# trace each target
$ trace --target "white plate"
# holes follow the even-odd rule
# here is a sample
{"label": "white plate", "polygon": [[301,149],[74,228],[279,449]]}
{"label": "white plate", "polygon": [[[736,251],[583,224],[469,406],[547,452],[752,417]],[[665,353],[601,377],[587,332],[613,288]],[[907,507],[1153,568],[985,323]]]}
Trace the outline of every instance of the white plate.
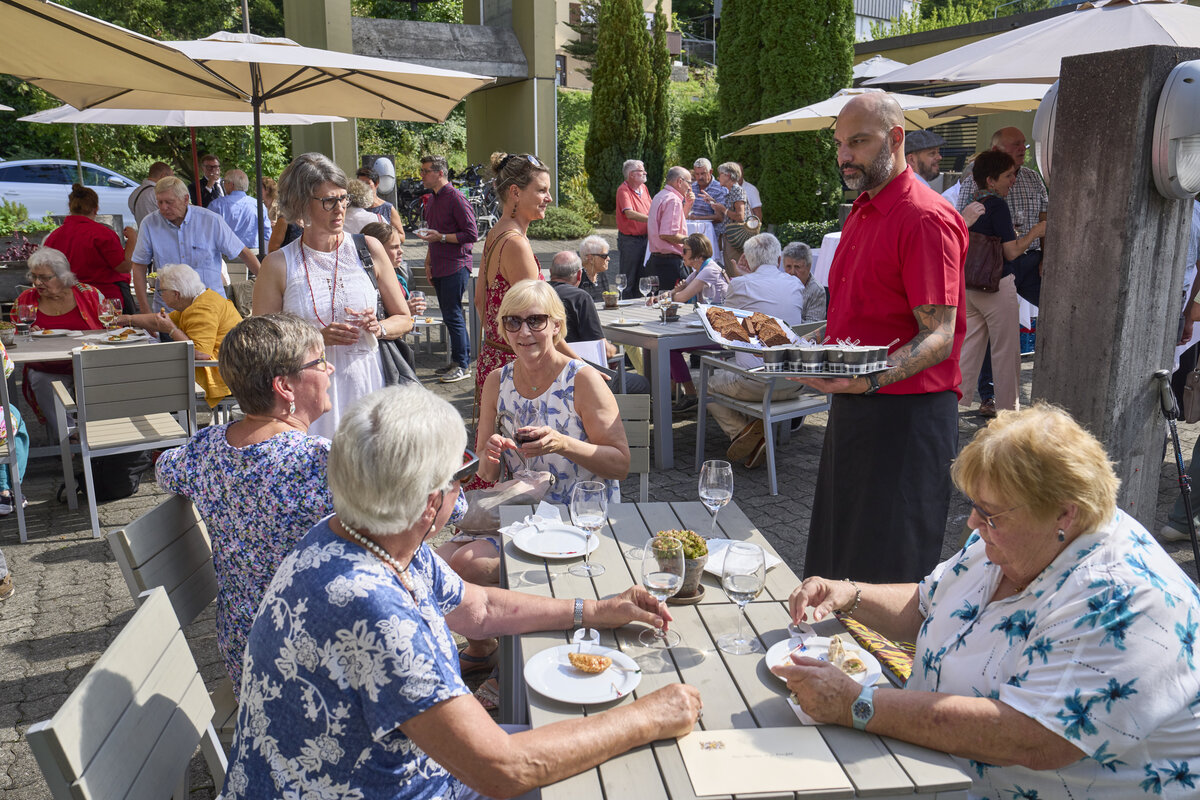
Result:
{"label": "white plate", "polygon": [[640,305],[645,306],[645,298],[635,298],[633,299],[622,299],[618,301],[618,305],[622,307]]}
{"label": "white plate", "polygon": [[[548,522],[537,526],[528,525],[515,532],[511,537],[515,546],[530,555],[542,558],[583,558],[583,538],[585,533],[582,529],[560,522]],[[599,546],[599,536],[588,535],[588,554],[594,552]]]}
{"label": "white plate", "polygon": [[[846,653],[860,658],[867,667],[865,673],[851,677],[862,685],[871,685],[878,681],[882,674],[881,665],[874,656],[854,643],[847,643],[843,640]],[[764,657],[768,668],[783,664],[792,664],[789,653],[800,644],[800,640],[792,638],[779,641],[768,650]],[[825,637],[812,637],[804,640],[805,650],[801,653],[808,657],[827,661],[829,639]],[[776,675],[780,681],[784,679]]]}
{"label": "white plate", "polygon": [[65,329],[45,329],[31,333],[33,338],[50,338],[68,336],[72,331]]}
{"label": "white plate", "polygon": [[[547,698],[573,704],[593,704],[609,702],[629,694],[639,685],[641,678],[640,668],[633,659],[619,651],[597,646],[574,644],[560,646],[541,651],[528,660],[524,669],[524,678],[528,686]],[[582,652],[608,656],[614,661],[613,666],[599,674],[584,673],[570,665],[568,652]]]}
{"label": "white plate", "polygon": [[85,341],[93,343],[109,345],[144,344],[154,341],[149,335],[143,332],[138,332],[124,339],[115,339],[109,338],[120,332],[118,330],[111,333],[97,334],[85,337]]}
{"label": "white plate", "polygon": [[644,324],[646,321],[638,320],[625,320],[623,321],[614,321],[606,323],[605,324],[615,327],[635,327]]}

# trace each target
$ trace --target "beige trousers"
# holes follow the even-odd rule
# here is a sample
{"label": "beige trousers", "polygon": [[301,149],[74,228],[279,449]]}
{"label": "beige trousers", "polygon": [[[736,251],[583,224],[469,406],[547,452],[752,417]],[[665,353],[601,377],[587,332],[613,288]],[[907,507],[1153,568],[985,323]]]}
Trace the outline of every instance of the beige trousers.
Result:
{"label": "beige trousers", "polygon": [[1016,410],[1019,406],[1019,379],[1020,365],[1018,297],[1013,274],[1001,279],[998,292],[992,293],[968,289],[966,293],[966,333],[960,356],[961,381],[959,389],[962,394],[961,405],[970,405],[974,400],[978,378],[989,341],[991,345],[991,359],[997,410]]}
{"label": "beige trousers", "polygon": [[[764,384],[743,378],[737,374],[726,371],[717,371],[708,380],[708,391],[722,394],[739,400],[762,401],[764,394]],[[731,439],[752,419],[737,411],[724,406],[708,403],[707,412]],[[771,395],[773,400],[791,399],[799,393],[802,387],[798,384],[788,382],[785,386],[777,386]]]}

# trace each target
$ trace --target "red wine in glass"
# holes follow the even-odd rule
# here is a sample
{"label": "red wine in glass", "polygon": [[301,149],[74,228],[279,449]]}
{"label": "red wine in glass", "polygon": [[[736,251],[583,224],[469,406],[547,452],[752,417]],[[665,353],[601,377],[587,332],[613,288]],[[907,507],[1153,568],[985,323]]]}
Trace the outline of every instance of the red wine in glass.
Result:
{"label": "red wine in glass", "polygon": [[514,436],[514,440],[518,445],[522,445],[528,443],[538,440],[541,436],[535,430],[519,429]]}

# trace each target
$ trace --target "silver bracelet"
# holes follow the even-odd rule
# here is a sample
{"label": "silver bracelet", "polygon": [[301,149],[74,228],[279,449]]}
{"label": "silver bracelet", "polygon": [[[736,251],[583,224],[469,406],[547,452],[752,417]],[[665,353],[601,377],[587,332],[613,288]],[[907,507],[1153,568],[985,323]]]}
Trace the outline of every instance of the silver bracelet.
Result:
{"label": "silver bracelet", "polygon": [[852,606],[849,610],[842,610],[839,612],[851,617],[859,607],[862,599],[862,591],[858,584],[854,581],[848,578],[844,578],[843,580],[851,584],[855,590],[856,593],[854,602]]}
{"label": "silver bracelet", "polygon": [[574,602],[574,607],[573,628],[579,628],[583,626],[583,618],[584,602],[582,598],[576,598]]}
{"label": "silver bracelet", "polygon": [[382,320],[379,321],[380,330],[380,334],[378,338],[384,338],[388,335],[384,324]]}

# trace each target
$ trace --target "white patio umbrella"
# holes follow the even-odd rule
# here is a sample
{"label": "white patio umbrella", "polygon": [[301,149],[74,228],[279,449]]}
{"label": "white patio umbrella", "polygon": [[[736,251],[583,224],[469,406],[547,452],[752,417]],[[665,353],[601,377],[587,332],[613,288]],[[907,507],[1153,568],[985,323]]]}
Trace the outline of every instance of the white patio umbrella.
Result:
{"label": "white patio umbrella", "polygon": [[853,80],[881,77],[907,65],[907,64],[890,59],[880,54],[876,54],[854,66],[852,70]]}
{"label": "white patio umbrella", "polygon": [[1036,110],[1051,85],[1038,83],[1034,84],[998,83],[935,98],[938,104],[922,109],[935,119],[945,116],[979,116],[993,113],[1010,112],[1024,112]]}
{"label": "white patio umbrella", "polygon": [[1184,4],[1181,0],[1099,0],[1082,4],[1074,11],[963,46],[867,81],[867,85],[907,83],[983,83],[1002,82],[1053,83],[1059,76],[1063,57],[1149,45],[1200,47],[1200,8]]}
{"label": "white patio umbrella", "polygon": [[13,111],[15,110],[11,107],[5,106],[7,105],[0,104],[0,111]]}
{"label": "white patio umbrella", "polygon": [[[753,123],[725,136],[737,136],[820,130],[832,127],[843,107],[853,98],[866,93],[882,91],[875,88],[847,88],[839,91],[831,98]],[[962,118],[958,116],[933,119],[925,112],[925,108],[937,104],[941,99],[894,93],[889,93],[904,109],[905,128],[910,130],[927,128]]]}

